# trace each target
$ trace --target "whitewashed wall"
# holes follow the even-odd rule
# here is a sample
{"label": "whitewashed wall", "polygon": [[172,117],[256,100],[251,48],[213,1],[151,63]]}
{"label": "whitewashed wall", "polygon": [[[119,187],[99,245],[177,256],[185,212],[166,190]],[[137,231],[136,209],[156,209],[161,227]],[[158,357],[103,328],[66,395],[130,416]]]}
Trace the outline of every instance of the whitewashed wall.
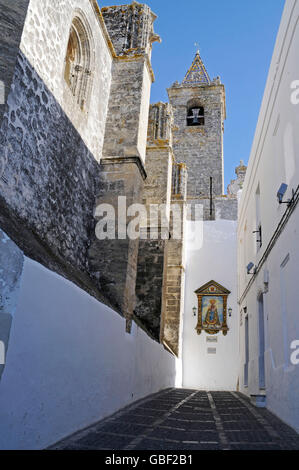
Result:
{"label": "whitewashed wall", "polygon": [[5,368],[0,383],[0,449],[39,449],[49,445],[69,434],[87,426],[108,415],[120,408],[146,395],[174,385],[176,369],[175,360],[162,346],[152,340],[141,330],[135,326],[131,335],[125,334],[125,322],[119,315],[97,301],[68,281],[29,259],[25,258],[17,308],[13,320]]}
{"label": "whitewashed wall", "polygon": [[265,382],[266,406],[283,420],[299,431],[299,401],[298,397],[299,383],[299,364],[291,364],[291,355],[294,351],[291,347],[291,343],[299,338],[298,310],[297,310],[299,251],[298,252],[299,240],[298,230],[299,222],[299,213],[298,209],[290,220],[286,229],[280,237],[264,267],[258,276],[243,303],[247,308],[247,312],[249,324],[249,376],[248,387],[244,387],[244,354],[245,348],[244,313],[242,313],[242,322],[240,330],[240,377],[241,391],[249,395],[264,393],[259,386],[259,335],[258,312],[258,293],[265,291],[264,278],[264,269],[269,272],[268,291],[263,294],[264,304],[265,348]]}
{"label": "whitewashed wall", "polygon": [[[216,390],[236,390],[238,378],[238,324],[237,291],[236,226],[236,222],[227,220],[187,222],[186,267],[185,298],[183,340],[183,387]],[[228,299],[228,307],[232,307],[232,316],[227,318],[229,330],[226,336],[221,333],[217,334],[217,343],[208,343],[206,339],[208,335],[203,331],[199,336],[195,329],[198,318],[193,316],[193,307],[197,305],[197,297],[194,291],[212,279],[231,291]],[[216,348],[216,354],[207,354],[207,347]]]}
{"label": "whitewashed wall", "polygon": [[[297,296],[298,292],[299,266],[299,208],[296,208],[247,294],[242,295],[251,276],[246,274],[246,266],[250,261],[258,265],[286,209],[286,204],[279,205],[275,195],[282,182],[289,185],[284,200],[288,200],[299,183],[299,91],[294,94],[296,86],[298,91],[299,72],[298,50],[299,46],[299,1],[287,0],[280,25],[256,130],[240,204],[238,235],[239,252],[238,256],[239,294],[242,301],[240,307],[242,311],[240,334],[240,387],[247,395],[266,393],[267,407],[299,431],[299,401],[298,397],[299,379],[299,365],[293,365],[290,360],[291,352],[290,346],[292,341],[299,339]],[[265,391],[259,387],[259,361],[258,297],[263,291],[265,338]],[[244,307],[247,308],[249,327],[249,378],[248,387],[244,387],[244,356],[245,346]],[[251,232],[256,229],[257,214],[256,191],[260,187],[260,214],[263,244],[257,251],[255,236]],[[269,272],[269,282],[268,291],[264,283],[264,271]],[[298,103],[293,102],[296,97]]]}

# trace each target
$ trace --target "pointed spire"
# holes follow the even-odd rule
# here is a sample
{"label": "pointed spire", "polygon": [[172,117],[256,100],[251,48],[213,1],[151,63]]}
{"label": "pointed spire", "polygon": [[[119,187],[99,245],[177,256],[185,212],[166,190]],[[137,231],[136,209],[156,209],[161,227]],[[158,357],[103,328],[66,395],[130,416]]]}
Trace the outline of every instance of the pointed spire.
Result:
{"label": "pointed spire", "polygon": [[182,83],[182,84],[189,85],[209,85],[211,82],[208,74],[203,63],[198,50],[193,61],[191,66],[188,71]]}

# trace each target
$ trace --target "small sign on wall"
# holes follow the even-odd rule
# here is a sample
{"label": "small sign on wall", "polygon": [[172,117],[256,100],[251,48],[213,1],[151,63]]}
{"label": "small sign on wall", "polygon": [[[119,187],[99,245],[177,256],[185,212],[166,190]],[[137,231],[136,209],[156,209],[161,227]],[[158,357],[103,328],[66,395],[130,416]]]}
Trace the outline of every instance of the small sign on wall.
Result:
{"label": "small sign on wall", "polygon": [[218,342],[218,337],[216,336],[207,336],[206,338],[206,342]]}
{"label": "small sign on wall", "polygon": [[216,348],[207,348],[207,353],[210,354],[216,354]]}

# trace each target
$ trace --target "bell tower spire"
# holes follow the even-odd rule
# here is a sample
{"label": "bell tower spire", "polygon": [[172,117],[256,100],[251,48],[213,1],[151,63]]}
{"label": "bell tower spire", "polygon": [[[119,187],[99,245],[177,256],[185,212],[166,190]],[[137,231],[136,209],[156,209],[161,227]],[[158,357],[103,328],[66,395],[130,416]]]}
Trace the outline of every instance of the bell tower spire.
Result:
{"label": "bell tower spire", "polygon": [[183,81],[182,84],[187,85],[209,85],[211,82],[209,76],[202,60],[200,56],[199,50],[197,50],[195,57],[190,67],[187,72]]}

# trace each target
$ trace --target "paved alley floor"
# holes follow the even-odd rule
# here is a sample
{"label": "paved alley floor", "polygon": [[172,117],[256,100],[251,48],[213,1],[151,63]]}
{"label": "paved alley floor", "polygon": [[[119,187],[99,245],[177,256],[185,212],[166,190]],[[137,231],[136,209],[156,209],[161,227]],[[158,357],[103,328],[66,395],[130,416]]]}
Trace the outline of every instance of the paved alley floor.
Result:
{"label": "paved alley floor", "polygon": [[299,435],[265,408],[256,408],[243,394],[232,392],[211,392],[181,389],[167,389],[132,404],[102,421],[71,436],[52,447],[52,449],[66,449],[137,450],[222,450],[226,449],[237,450],[272,450],[299,449]]}

